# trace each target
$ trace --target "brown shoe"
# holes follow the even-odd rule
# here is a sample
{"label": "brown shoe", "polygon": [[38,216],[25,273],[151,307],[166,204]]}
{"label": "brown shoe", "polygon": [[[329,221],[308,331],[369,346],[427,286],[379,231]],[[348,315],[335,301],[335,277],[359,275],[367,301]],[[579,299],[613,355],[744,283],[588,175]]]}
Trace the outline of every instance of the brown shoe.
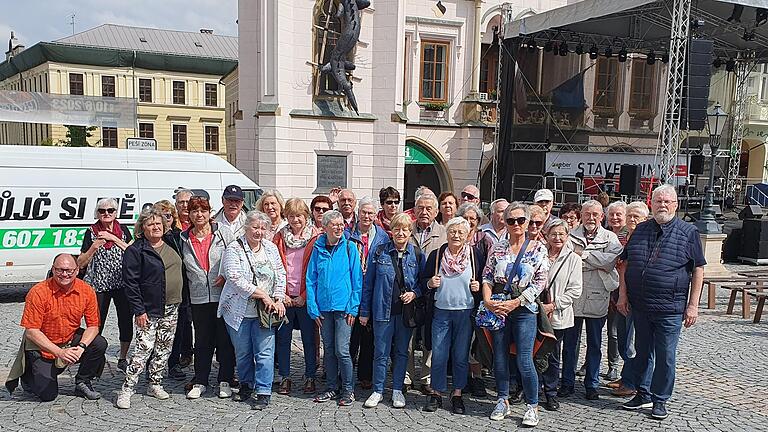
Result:
{"label": "brown shoe", "polygon": [[423,384],[420,389],[421,393],[428,396],[434,394],[435,392],[431,387],[429,384]]}
{"label": "brown shoe", "polygon": [[637,393],[636,390],[633,390],[623,386],[613,390],[611,393],[613,396],[624,397],[628,397],[633,396]]}
{"label": "brown shoe", "polygon": [[315,379],[313,378],[310,378],[306,379],[304,384],[303,391],[304,394],[313,394],[316,392],[316,388]]}
{"label": "brown shoe", "polygon": [[606,383],[606,387],[613,389],[617,389],[621,387],[622,385],[622,381],[623,380],[619,379],[618,380],[610,382],[607,385]]}
{"label": "brown shoe", "polygon": [[283,395],[289,395],[291,391],[291,380],[287,378],[283,378],[279,385],[278,394]]}

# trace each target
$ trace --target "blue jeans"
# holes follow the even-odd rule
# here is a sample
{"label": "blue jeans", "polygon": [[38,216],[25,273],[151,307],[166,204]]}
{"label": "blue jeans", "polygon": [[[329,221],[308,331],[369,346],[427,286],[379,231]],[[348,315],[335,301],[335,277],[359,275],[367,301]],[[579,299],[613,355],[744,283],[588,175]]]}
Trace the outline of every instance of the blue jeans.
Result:
{"label": "blue jeans", "polygon": [[384,385],[386,378],[388,361],[391,353],[393,362],[392,383],[393,390],[402,391],[406,371],[409,353],[409,344],[413,329],[403,326],[402,315],[392,315],[389,321],[373,321],[374,342],[373,392],[383,393]]}
{"label": "blue jeans", "polygon": [[606,316],[599,318],[592,318],[576,317],[574,321],[574,326],[565,331],[563,339],[563,348],[562,352],[563,360],[562,386],[573,387],[575,384],[575,370],[577,358],[576,359],[579,337],[583,325],[586,321],[587,348],[586,359],[586,375],[584,381],[584,385],[586,389],[597,389],[599,384],[599,372],[602,354],[601,350],[602,336],[602,330],[606,322]]}
{"label": "blue jeans", "polygon": [[636,389],[636,380],[633,363],[635,355],[634,342],[635,337],[634,332],[634,325],[631,312],[627,317],[620,315],[617,319],[616,324],[619,353],[624,362],[621,372],[621,380],[624,387],[634,390]]}
{"label": "blue jeans", "polygon": [[[636,383],[638,395],[646,399],[650,398],[653,402],[666,402],[671,396],[674,387],[675,375],[676,351],[683,320],[682,314],[665,314],[633,311],[633,317],[635,329],[635,342],[636,356],[633,365],[637,379]],[[655,355],[655,359],[651,356]]]}
{"label": "blue jeans", "polygon": [[354,391],[353,372],[353,366],[349,348],[352,328],[346,321],[346,312],[333,311],[331,312],[322,312],[323,319],[322,324],[321,331],[324,349],[324,361],[326,376],[327,391],[335,391],[338,386],[338,377],[340,372],[342,381],[342,391],[346,394],[350,394]]}
{"label": "blue jeans", "polygon": [[539,381],[533,360],[533,350],[537,329],[537,315],[524,307],[519,307],[507,316],[505,326],[502,330],[492,331],[493,341],[494,372],[499,400],[509,398],[510,370],[510,360],[509,348],[511,343],[515,342],[517,355],[515,356],[518,373],[522,383],[526,401],[530,404],[534,405],[538,404]]}
{"label": "blue jeans", "polygon": [[460,390],[466,387],[469,370],[469,351],[473,329],[471,323],[471,309],[457,310],[446,310],[435,308],[432,323],[432,376],[431,383],[434,390],[444,393],[447,389],[447,369],[449,357],[452,362],[453,389]]}
{"label": "blue jeans", "polygon": [[254,390],[257,395],[271,395],[274,375],[274,355],[275,341],[274,330],[261,328],[259,319],[253,318],[244,318],[238,330],[226,325],[235,350],[237,371],[241,383],[246,384]]}
{"label": "blue jeans", "polygon": [[306,306],[301,307],[290,307],[286,308],[286,315],[289,320],[289,324],[282,326],[276,333],[276,352],[279,368],[279,375],[283,378],[289,378],[291,366],[290,360],[291,354],[291,345],[293,330],[298,329],[300,330],[303,349],[305,368],[304,374],[305,378],[315,378],[317,369],[316,358],[316,346],[314,336],[315,323],[308,315]]}

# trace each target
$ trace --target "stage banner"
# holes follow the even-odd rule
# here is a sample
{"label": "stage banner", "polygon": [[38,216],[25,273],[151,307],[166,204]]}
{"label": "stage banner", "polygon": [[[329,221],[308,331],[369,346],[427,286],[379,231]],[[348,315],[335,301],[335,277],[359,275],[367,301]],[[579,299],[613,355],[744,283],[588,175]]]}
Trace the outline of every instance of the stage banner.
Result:
{"label": "stage banner", "polygon": [[80,126],[89,126],[127,128],[134,128],[136,121],[136,100],[131,98],[100,97],[52,94],[47,93],[0,90],[0,121],[53,124]]}

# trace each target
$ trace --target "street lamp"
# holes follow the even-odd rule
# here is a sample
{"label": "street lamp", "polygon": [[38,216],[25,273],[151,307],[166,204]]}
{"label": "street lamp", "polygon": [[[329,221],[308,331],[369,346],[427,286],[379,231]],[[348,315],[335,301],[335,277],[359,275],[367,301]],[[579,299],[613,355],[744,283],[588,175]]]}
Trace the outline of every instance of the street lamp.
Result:
{"label": "street lamp", "polygon": [[714,176],[717,151],[720,144],[720,139],[723,132],[728,114],[721,109],[721,105],[718,102],[713,109],[707,115],[707,123],[709,134],[709,143],[711,151],[710,158],[710,169],[708,187],[700,219],[696,222],[696,226],[701,234],[718,234],[722,232],[720,226],[716,221],[716,209],[714,205]]}

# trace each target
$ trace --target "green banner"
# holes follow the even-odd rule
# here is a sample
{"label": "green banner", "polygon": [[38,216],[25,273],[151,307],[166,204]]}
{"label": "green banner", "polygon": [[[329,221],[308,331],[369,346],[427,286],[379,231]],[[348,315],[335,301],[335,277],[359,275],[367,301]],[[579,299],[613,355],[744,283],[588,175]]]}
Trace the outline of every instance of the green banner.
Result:
{"label": "green banner", "polygon": [[416,145],[410,143],[406,143],[405,150],[405,165],[435,165],[434,161],[430,155],[420,147]]}
{"label": "green banner", "polygon": [[11,249],[22,249],[67,248],[80,247],[87,227],[78,227],[68,228],[29,228],[7,229],[0,229],[0,249],[4,250]]}

